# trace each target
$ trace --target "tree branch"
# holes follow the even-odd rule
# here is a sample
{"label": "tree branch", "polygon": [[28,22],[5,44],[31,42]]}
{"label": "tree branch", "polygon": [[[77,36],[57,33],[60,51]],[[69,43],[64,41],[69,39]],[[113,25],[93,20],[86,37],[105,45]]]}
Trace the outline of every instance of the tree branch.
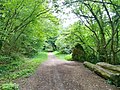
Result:
{"label": "tree branch", "polygon": [[[111,3],[112,2],[107,2],[103,1],[105,2],[101,1],[89,0],[83,0],[83,2],[91,2],[101,4],[105,3],[106,4],[113,5],[117,7],[120,7],[119,5]],[[81,2],[82,4],[82,2],[78,0],[76,1],[72,1],[71,3]]]}

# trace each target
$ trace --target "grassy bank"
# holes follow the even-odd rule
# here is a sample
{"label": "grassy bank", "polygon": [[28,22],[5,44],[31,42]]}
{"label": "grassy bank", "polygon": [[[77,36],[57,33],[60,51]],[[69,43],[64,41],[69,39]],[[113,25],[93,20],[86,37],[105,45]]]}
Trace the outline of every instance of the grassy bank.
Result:
{"label": "grassy bank", "polygon": [[66,60],[71,61],[72,59],[72,58],[71,54],[64,54],[57,51],[56,51],[54,52],[53,52],[56,57],[62,60]]}
{"label": "grassy bank", "polygon": [[2,65],[0,65],[0,85],[4,83],[8,83],[11,82],[16,79],[23,77],[28,77],[32,74],[33,74],[36,69],[40,64],[46,60],[47,60],[47,56],[48,57],[46,52],[39,52],[35,57],[30,59],[28,58],[23,58],[20,60],[16,60],[11,63]]}

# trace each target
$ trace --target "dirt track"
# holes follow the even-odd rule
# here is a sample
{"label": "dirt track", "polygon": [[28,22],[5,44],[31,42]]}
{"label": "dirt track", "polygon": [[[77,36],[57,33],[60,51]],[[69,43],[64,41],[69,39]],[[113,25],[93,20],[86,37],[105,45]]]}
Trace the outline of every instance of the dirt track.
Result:
{"label": "dirt track", "polygon": [[49,53],[48,60],[44,63],[37,69],[36,73],[28,78],[22,79],[20,79],[16,81],[20,86],[20,90],[120,90],[120,89],[115,88],[115,87],[110,85],[106,83],[106,81],[92,72],[90,71],[86,68],[80,63],[79,63],[72,61],[63,61],[58,59],[51,53]]}

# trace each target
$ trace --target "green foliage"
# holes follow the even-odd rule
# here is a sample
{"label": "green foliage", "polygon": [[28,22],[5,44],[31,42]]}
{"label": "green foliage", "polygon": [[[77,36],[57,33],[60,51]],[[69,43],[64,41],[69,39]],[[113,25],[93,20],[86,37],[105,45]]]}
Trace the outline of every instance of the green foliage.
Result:
{"label": "green foliage", "polygon": [[67,54],[57,51],[52,52],[56,55],[55,56],[62,60],[65,60],[72,61],[72,54]]}
{"label": "green foliage", "polygon": [[71,41],[73,40],[68,40],[66,39],[70,39],[69,36],[69,32],[67,31],[65,32],[64,30],[58,37],[55,43],[55,44],[57,48],[58,51],[59,49],[59,52],[66,54],[70,54],[71,53],[71,49],[73,45]]}
{"label": "green foliage", "polygon": [[65,60],[65,56],[68,54],[64,54],[58,51],[57,51],[52,52],[54,53],[56,57],[62,60]]}
{"label": "green foliage", "polygon": [[[40,63],[47,59],[47,54],[45,53],[38,53],[43,49],[45,42],[50,41],[48,40],[57,36],[58,30],[59,21],[50,11],[48,0],[3,0],[1,1],[0,2],[0,83],[13,80],[20,77],[25,77],[31,75]],[[50,40],[52,47],[54,44],[55,40],[51,39],[53,40]]]}
{"label": "green foliage", "polygon": [[9,63],[11,59],[11,58],[6,56],[0,55],[0,62],[3,63]]}
{"label": "green foliage", "polygon": [[92,54],[91,54],[87,56],[87,60],[85,61],[88,61],[94,64],[98,63],[96,62],[100,62],[100,61],[97,57],[96,55]]}
{"label": "green foliage", "polygon": [[5,83],[7,84],[2,84],[1,89],[2,90],[19,90],[19,86],[17,84],[13,83]]}
{"label": "green foliage", "polygon": [[[104,11],[103,8],[98,8],[97,9],[97,4],[95,3],[96,5],[94,6],[91,5],[90,7],[94,9],[96,9],[92,11],[97,15],[97,17],[100,22],[100,23],[104,30],[101,30],[104,31],[103,34],[100,29],[99,31],[99,26],[96,20],[93,20],[94,17],[92,17],[93,15],[87,15],[90,11],[86,9],[85,10],[83,6],[85,5],[81,5],[75,8],[78,9],[79,13],[74,13],[78,16],[80,15],[82,16],[80,12],[83,12],[81,10],[84,10],[83,15],[88,16],[88,17],[84,17],[80,18],[80,21],[76,22],[72,25],[67,28],[66,29],[66,30],[63,29],[58,38],[56,42],[56,44],[58,48],[58,50],[66,51],[68,51],[66,50],[72,51],[72,47],[74,47],[75,43],[80,43],[83,47],[86,53],[86,60],[90,61],[91,62],[95,63],[99,61],[103,61],[107,62],[112,63],[114,64],[116,61],[116,64],[119,64],[120,56],[119,58],[119,49],[120,45],[119,40],[120,36],[119,38],[120,32],[118,31],[119,32],[114,35],[113,45],[111,40],[112,31],[110,26],[109,23],[105,23],[109,21],[108,17],[105,15],[103,15],[104,19],[101,19],[100,16],[102,17],[99,10],[100,9],[103,11]],[[112,56],[111,49],[113,50],[114,56]],[[82,19],[84,18],[83,23],[81,23],[81,18]],[[118,28],[116,28],[116,31],[119,27],[119,25]],[[119,22],[115,22],[119,24]],[[89,16],[91,16],[91,17],[90,19]],[[112,13],[111,10],[110,13]],[[86,19],[87,21],[87,22],[85,21]],[[115,25],[113,26],[117,27]],[[102,11],[101,13],[103,14]],[[112,59],[114,58],[115,60]],[[102,7],[101,5],[100,7]],[[81,7],[82,9],[80,9]],[[116,52],[117,50],[118,52]],[[99,13],[96,13],[97,12]],[[113,21],[114,23],[114,20]],[[112,47],[113,46],[113,49]],[[67,47],[67,50],[66,49]]]}
{"label": "green foliage", "polygon": [[14,80],[15,79],[22,77],[27,77],[31,75],[36,69],[43,61],[47,60],[47,53],[45,52],[39,52],[35,57],[30,59],[28,58],[22,58],[22,61],[21,59],[19,60],[15,60],[8,64],[3,64],[1,65],[0,63],[0,69],[1,67],[0,71],[1,75],[0,73],[0,83],[1,83]]}
{"label": "green foliage", "polygon": [[40,63],[47,59],[47,54],[45,53],[39,53],[43,48],[45,42],[49,40],[47,39],[57,36],[58,27],[59,23],[58,25],[59,20],[54,16],[53,16],[48,7],[48,2],[44,0],[4,0],[0,1],[0,83],[2,83],[16,79],[22,77],[26,77],[31,75],[35,70]]}
{"label": "green foliage", "polygon": [[[67,48],[71,50],[72,50],[72,46],[73,48],[76,42],[80,43],[83,47],[86,53],[87,60],[93,59],[92,60],[91,62],[96,62],[101,61],[108,62],[114,64],[119,64],[120,56],[119,58],[120,48],[120,42],[119,44],[120,33],[119,28],[120,30],[120,23],[118,18],[120,17],[119,12],[120,14],[119,5],[120,7],[120,2],[115,0],[98,1],[80,0],[76,0],[74,3],[74,0],[65,0],[63,6],[65,5],[68,9],[72,9],[70,10],[77,16],[79,20],[72,25],[65,29],[61,30],[60,34],[56,42],[58,49],[63,51]],[[63,11],[63,13],[67,14],[68,13]],[[94,56],[95,56],[95,58],[91,57]]]}
{"label": "green foliage", "polygon": [[0,51],[1,49],[3,44],[1,40],[0,41]]}
{"label": "green foliage", "polygon": [[70,61],[74,60],[72,58],[72,54],[68,54],[70,55],[66,55],[65,58],[66,60]]}
{"label": "green foliage", "polygon": [[43,50],[48,51],[53,51],[57,50],[57,48],[55,44],[55,42],[57,38],[57,36],[53,37],[49,37],[45,43],[44,42],[44,46]]}
{"label": "green foliage", "polygon": [[26,56],[31,57],[35,55],[39,50],[40,49],[42,49],[45,41],[50,38],[57,35],[58,25],[59,20],[49,12],[48,6],[48,2],[47,1],[39,0],[15,0],[9,1],[0,1],[0,6],[2,10],[0,10],[0,14],[2,14],[0,20],[0,49],[2,49],[0,52],[0,54],[7,55],[9,56],[12,53],[20,53]]}
{"label": "green foliage", "polygon": [[[71,1],[68,3],[66,4],[70,4],[69,8],[71,8],[79,19],[80,19],[80,23],[81,21],[79,28],[76,24],[74,27],[78,27],[79,33],[78,35],[76,28],[74,28],[75,36],[79,36],[77,37],[79,38],[81,43],[84,44],[85,47],[88,46],[86,47],[92,50],[87,50],[88,51],[91,53],[90,51],[92,51],[97,58],[101,61],[103,61],[115,64],[115,63],[118,64],[119,59],[116,57],[119,57],[117,53],[119,53],[119,46],[120,48],[119,39],[120,38],[119,35],[120,35],[119,28],[120,28],[119,26],[120,24],[117,18],[119,15],[120,11],[118,9],[119,5],[120,7],[120,3],[119,0],[116,4],[116,0],[111,0],[101,1],[95,2],[97,1],[84,1],[82,2],[78,0],[76,0],[75,4]],[[85,27],[84,29],[80,28],[84,26]],[[87,30],[89,34],[86,33]],[[82,30],[82,34],[81,32]]]}

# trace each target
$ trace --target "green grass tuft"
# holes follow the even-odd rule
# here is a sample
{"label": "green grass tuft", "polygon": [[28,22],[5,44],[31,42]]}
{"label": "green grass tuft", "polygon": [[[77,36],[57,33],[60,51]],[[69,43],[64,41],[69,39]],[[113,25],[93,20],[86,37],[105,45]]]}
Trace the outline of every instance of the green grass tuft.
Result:
{"label": "green grass tuft", "polygon": [[65,60],[72,61],[72,54],[67,55],[65,56]]}

